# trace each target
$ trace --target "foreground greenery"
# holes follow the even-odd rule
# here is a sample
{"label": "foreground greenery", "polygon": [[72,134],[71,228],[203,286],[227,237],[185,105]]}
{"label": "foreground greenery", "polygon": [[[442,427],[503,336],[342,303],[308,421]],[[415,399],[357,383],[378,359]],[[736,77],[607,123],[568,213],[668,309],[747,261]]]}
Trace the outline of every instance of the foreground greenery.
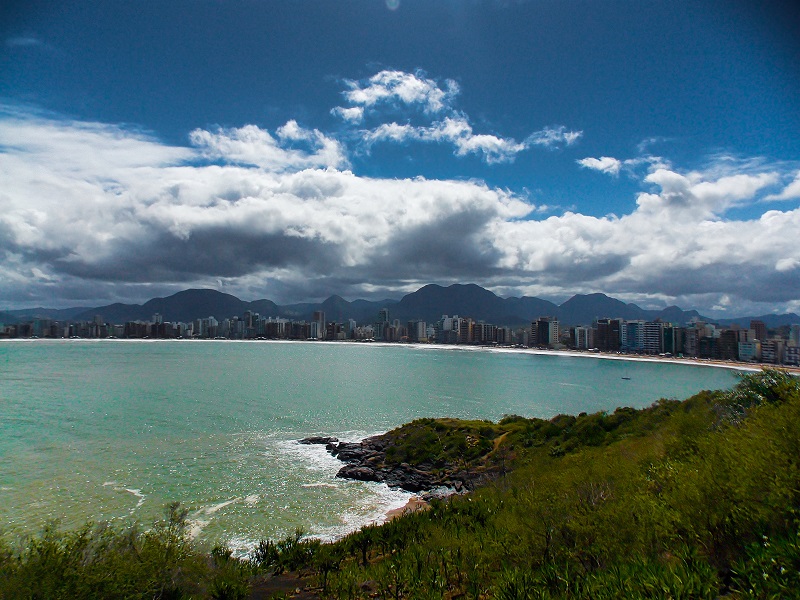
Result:
{"label": "foreground greenery", "polygon": [[685,401],[662,400],[644,411],[622,408],[608,414],[560,416],[548,421],[509,416],[498,423],[424,419],[395,430],[391,460],[457,470],[486,483],[470,494],[432,502],[431,508],[379,526],[369,526],[334,544],[321,544],[298,533],[278,542],[261,542],[248,563],[232,559],[228,550],[219,547],[209,556],[198,552],[185,538],[185,515],[174,505],[164,521],[149,531],[117,531],[101,526],[63,534],[50,529],[18,548],[7,542],[0,547],[0,598],[245,598],[250,583],[291,571],[298,587],[312,587],[321,598],[497,598],[501,600],[639,598],[800,598],[800,381],[781,371],[767,370],[744,376],[731,392],[703,392]]}

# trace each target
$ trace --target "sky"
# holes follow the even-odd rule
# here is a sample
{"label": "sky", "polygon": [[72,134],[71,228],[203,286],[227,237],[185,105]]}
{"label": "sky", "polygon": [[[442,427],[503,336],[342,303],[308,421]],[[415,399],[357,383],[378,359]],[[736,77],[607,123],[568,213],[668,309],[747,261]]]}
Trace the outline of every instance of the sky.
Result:
{"label": "sky", "polygon": [[56,308],[139,302],[190,288],[212,288],[249,300],[267,298],[283,304],[342,296],[348,300],[398,298],[426,284],[477,283],[504,297],[528,295],[561,302],[576,294],[601,292],[649,309],[675,305],[717,318],[800,310],[800,14],[795,2],[588,0],[371,0],[58,2],[10,1],[0,7],[0,310],[42,306]]}

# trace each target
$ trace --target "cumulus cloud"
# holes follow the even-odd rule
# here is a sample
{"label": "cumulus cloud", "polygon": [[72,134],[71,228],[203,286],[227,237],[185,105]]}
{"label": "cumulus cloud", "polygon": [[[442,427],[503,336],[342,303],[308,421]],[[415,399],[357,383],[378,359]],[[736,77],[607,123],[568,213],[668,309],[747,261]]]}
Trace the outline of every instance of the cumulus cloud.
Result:
{"label": "cumulus cloud", "polygon": [[[247,125],[241,128],[219,129],[214,132],[198,129],[191,132],[190,140],[207,158],[245,165],[257,166],[272,170],[281,171],[320,167],[341,167],[347,165],[346,153],[340,142],[323,134],[316,129],[310,130],[301,127],[292,119],[276,131],[277,139],[267,131],[254,125]],[[298,142],[306,148],[295,148],[290,145]]]}
{"label": "cumulus cloud", "polygon": [[769,201],[774,200],[780,200],[778,201],[800,199],[800,171],[798,171],[795,176],[794,180],[790,183],[779,193],[766,196],[765,200]]}
{"label": "cumulus cloud", "polygon": [[516,154],[526,149],[526,146],[513,140],[486,134],[475,134],[471,126],[464,116],[456,117],[448,117],[428,127],[417,127],[407,124],[390,123],[381,125],[370,131],[364,132],[363,140],[368,147],[377,142],[386,141],[400,143],[412,140],[424,142],[448,142],[455,146],[455,156],[464,156],[468,154],[480,155],[487,164],[512,161]]}
{"label": "cumulus cloud", "polygon": [[466,117],[461,114],[454,114],[434,123],[429,126],[414,126],[409,124],[385,123],[371,130],[363,132],[363,141],[368,150],[376,142],[390,142],[401,143],[409,141],[447,143],[453,144],[455,156],[478,155],[488,164],[512,162],[519,153],[528,149],[532,143],[530,137],[523,142],[518,142],[512,138],[505,138],[489,134],[476,134]]}
{"label": "cumulus cloud", "polygon": [[341,118],[345,121],[350,123],[357,124],[363,120],[364,116],[364,108],[360,106],[346,108],[342,107],[334,107],[330,112],[332,114]]}
{"label": "cumulus cloud", "polygon": [[676,218],[688,212],[708,218],[720,216],[730,209],[753,199],[759,191],[776,183],[779,179],[778,174],[773,172],[767,173],[731,175],[710,181],[701,173],[681,174],[665,168],[658,168],[645,177],[645,182],[654,184],[662,189],[657,193],[643,193],[638,196],[637,203],[641,212],[671,218]]}
{"label": "cumulus cloud", "polygon": [[406,123],[382,122],[370,129],[364,129],[359,132],[364,150],[368,153],[373,145],[380,142],[405,143],[411,142],[444,143],[453,144],[455,156],[477,155],[488,164],[510,162],[521,152],[535,146],[553,149],[573,145],[582,136],[582,132],[568,130],[565,126],[547,127],[531,134],[522,141],[487,133],[475,133],[467,115],[454,108],[454,100],[461,91],[456,81],[448,79],[441,84],[436,80],[427,78],[421,71],[411,73],[395,70],[383,70],[365,81],[345,80],[348,90],[343,93],[345,98],[353,107],[334,107],[330,112],[350,124],[359,124],[369,115],[380,119],[379,107],[387,106],[393,111],[406,113],[405,109],[420,109],[428,119],[426,124],[412,124],[410,117]]}
{"label": "cumulus cloud", "polygon": [[[27,305],[49,303],[54,296],[78,305],[100,296],[115,300],[141,300],[182,287],[211,285],[248,298],[270,297],[283,302],[306,299],[292,294],[356,294],[366,291],[383,297],[433,281],[473,281],[510,293],[562,295],[596,290],[631,298],[643,295],[686,306],[720,308],[726,295],[732,307],[758,303],[786,306],[795,301],[800,287],[799,208],[768,211],[753,219],[730,218],[732,207],[755,206],[785,176],[776,165],[757,172],[682,171],[662,164],[645,175],[634,209],[620,217],[594,217],[571,211],[544,219],[524,197],[474,181],[368,178],[343,169],[343,149],[326,134],[290,121],[272,133],[255,126],[191,133],[192,147],[168,146],[141,132],[131,132],[117,126],[7,113],[0,121],[0,284],[4,301]],[[489,152],[495,141],[475,135],[466,121],[442,119],[424,133],[463,144],[464,152]],[[418,130],[399,125],[381,135],[418,136]]]}
{"label": "cumulus cloud", "polygon": [[[451,79],[446,79],[442,86],[435,80],[426,77],[422,71],[411,73],[395,70],[383,70],[364,82],[355,80],[345,80],[345,84],[349,89],[342,94],[350,104],[367,108],[382,104],[417,106],[427,113],[438,113],[449,108],[453,99],[460,91],[457,82]],[[350,109],[337,109],[341,112]]]}
{"label": "cumulus cloud", "polygon": [[598,159],[590,157],[578,160],[577,163],[583,167],[595,170],[616,176],[619,172],[622,166],[622,162],[616,158],[603,156]]}

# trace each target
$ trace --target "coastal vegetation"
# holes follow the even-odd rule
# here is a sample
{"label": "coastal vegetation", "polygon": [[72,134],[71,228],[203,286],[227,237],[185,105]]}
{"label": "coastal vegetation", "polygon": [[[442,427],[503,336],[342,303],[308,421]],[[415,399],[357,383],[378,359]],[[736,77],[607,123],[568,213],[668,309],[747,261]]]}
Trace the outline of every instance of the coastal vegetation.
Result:
{"label": "coastal vegetation", "polygon": [[498,422],[422,418],[381,436],[385,450],[376,467],[390,469],[406,464],[469,492],[431,500],[429,509],[361,529],[334,543],[322,543],[298,531],[282,540],[263,540],[245,562],[222,546],[205,553],[186,539],[185,512],[177,505],[170,506],[164,519],[149,529],[116,530],[106,525],[90,525],[72,533],[50,528],[18,545],[7,539],[0,544],[0,598],[395,598],[496,598],[500,600],[638,598],[794,598],[800,589],[800,380],[780,370],[766,370],[744,376],[731,391],[704,391],[684,401],[662,400],[641,411],[623,407],[608,413],[561,415],[549,420],[507,416]]}

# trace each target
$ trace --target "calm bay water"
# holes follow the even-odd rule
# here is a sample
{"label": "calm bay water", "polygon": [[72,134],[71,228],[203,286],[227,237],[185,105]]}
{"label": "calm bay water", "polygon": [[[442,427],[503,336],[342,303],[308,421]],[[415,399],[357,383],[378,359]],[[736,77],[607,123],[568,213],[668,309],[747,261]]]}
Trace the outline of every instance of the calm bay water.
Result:
{"label": "calm bay water", "polygon": [[260,538],[278,538],[298,528],[323,537],[334,537],[381,518],[388,509],[403,505],[409,495],[377,484],[336,480],[339,462],[326,454],[322,446],[298,446],[296,439],[320,433],[354,441],[424,416],[500,419],[505,413],[548,418],[560,413],[593,412],[623,406],[644,407],[663,397],[682,399],[702,389],[730,388],[737,380],[730,370],[663,363],[604,360],[587,357],[429,347],[290,342],[46,341],[0,341],[0,531],[15,533],[36,531],[53,518],[67,528],[98,520],[153,522],[168,502],[177,500],[189,509],[194,535],[209,542],[225,541],[242,552]]}

